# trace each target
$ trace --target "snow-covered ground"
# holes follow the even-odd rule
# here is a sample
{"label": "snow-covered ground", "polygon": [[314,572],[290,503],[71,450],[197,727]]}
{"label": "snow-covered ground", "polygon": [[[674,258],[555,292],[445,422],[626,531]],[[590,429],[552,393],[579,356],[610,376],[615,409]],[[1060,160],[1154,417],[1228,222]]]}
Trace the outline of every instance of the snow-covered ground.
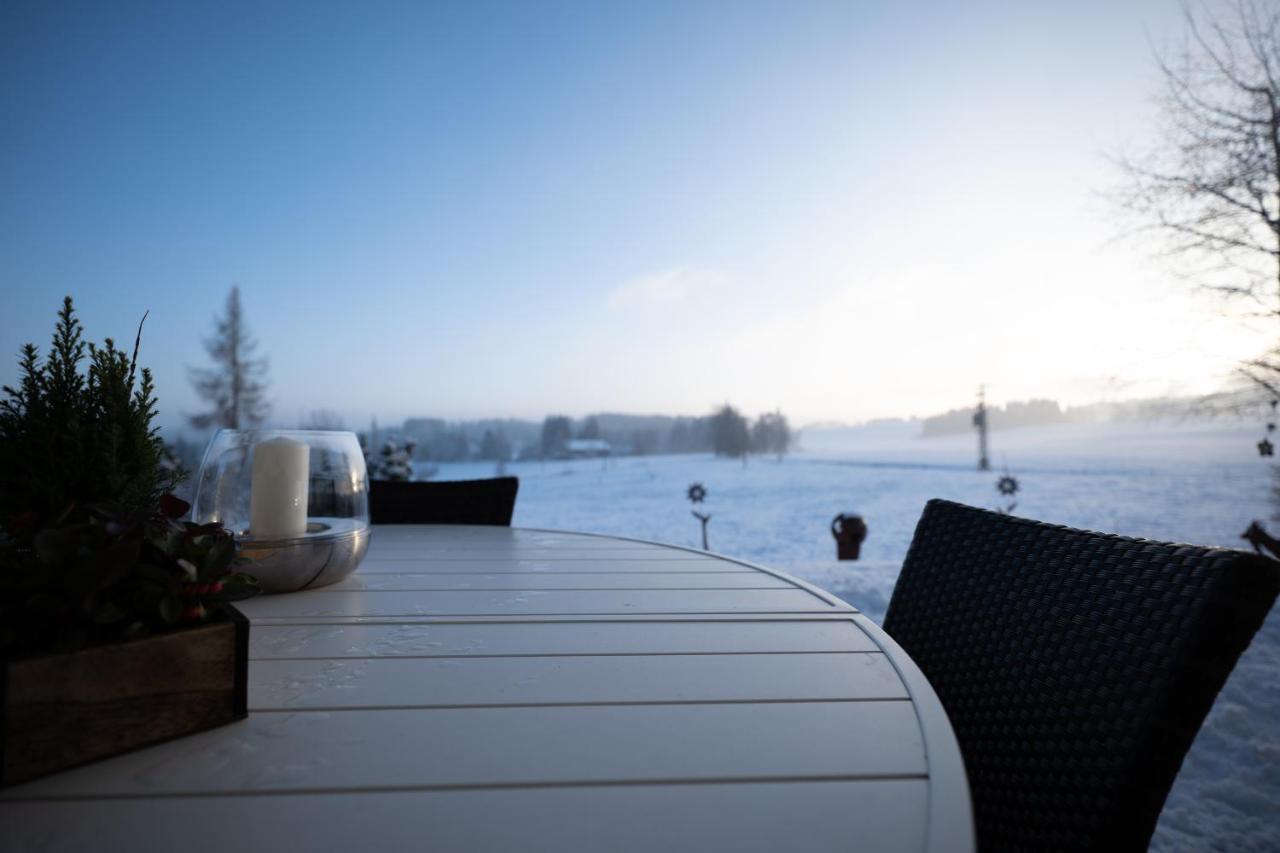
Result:
{"label": "snow-covered ground", "polygon": [[[704,456],[676,456],[507,464],[506,471],[522,479],[514,525],[616,534],[700,546],[698,525],[684,492],[693,481],[706,485],[711,549],[787,571],[837,593],[877,620],[882,618],[918,516],[929,497],[944,497],[991,509],[1004,504],[994,482],[1006,469],[1021,482],[1015,514],[1079,527],[1163,540],[1242,547],[1240,534],[1251,518],[1267,519],[1274,511],[1270,469],[1256,454],[1257,426],[1129,424],[1046,427],[995,433],[992,442],[993,472],[974,471],[975,441],[971,435],[919,440],[903,429],[817,432],[804,435],[805,450],[780,461],[753,459],[747,464]],[[1280,608],[1276,608],[1236,668],[1194,744],[1163,813],[1151,848],[1160,851],[1280,851]],[[829,523],[840,511],[861,513],[870,527],[861,562],[836,564]],[[493,463],[442,464],[437,480],[493,476]]]}

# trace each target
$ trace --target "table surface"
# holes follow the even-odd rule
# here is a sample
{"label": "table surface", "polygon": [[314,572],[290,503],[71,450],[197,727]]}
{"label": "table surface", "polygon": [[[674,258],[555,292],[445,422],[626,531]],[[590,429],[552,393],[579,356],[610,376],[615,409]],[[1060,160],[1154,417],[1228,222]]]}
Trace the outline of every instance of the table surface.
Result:
{"label": "table surface", "polygon": [[778,572],[682,548],[587,534],[500,528],[405,525],[375,527],[371,550],[357,573],[335,586],[241,603],[251,621],[249,719],[19,786],[0,794],[0,848],[7,850],[114,850],[137,844],[152,850],[566,850],[773,851],[780,850],[971,851],[973,835],[968,789],[956,741],[937,698],[915,665],[875,624],[836,597]]}

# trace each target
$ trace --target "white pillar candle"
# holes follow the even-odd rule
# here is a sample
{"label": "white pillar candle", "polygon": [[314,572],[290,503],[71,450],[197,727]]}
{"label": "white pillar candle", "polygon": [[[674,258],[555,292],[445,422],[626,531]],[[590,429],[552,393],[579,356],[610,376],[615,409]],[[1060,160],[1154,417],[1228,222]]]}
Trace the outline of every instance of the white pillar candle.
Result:
{"label": "white pillar candle", "polygon": [[254,449],[250,503],[250,535],[256,539],[279,539],[299,537],[306,533],[308,496],[309,446],[305,443],[281,436],[258,443]]}

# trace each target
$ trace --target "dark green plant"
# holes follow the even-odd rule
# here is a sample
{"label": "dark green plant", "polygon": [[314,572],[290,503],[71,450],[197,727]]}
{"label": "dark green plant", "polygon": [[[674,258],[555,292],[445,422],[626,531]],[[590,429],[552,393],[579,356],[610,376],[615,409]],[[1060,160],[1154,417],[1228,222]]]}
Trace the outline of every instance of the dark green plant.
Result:
{"label": "dark green plant", "polygon": [[48,526],[34,534],[30,548],[11,547],[0,553],[0,655],[14,657],[44,652],[72,650],[87,645],[139,637],[183,624],[203,621],[214,604],[251,597],[259,592],[255,578],[233,570],[237,560],[237,545],[232,534],[219,524],[201,525],[177,521],[190,507],[184,502],[166,494],[156,511],[144,514],[106,505],[90,505],[78,521]]}
{"label": "dark green plant", "polygon": [[49,356],[42,363],[34,345],[22,348],[20,385],[4,388],[6,399],[0,401],[0,657],[22,656],[141,636],[205,618],[211,605],[252,596],[260,590],[252,577],[234,571],[238,547],[232,534],[220,526],[178,522],[190,506],[168,493],[185,475],[164,463],[164,445],[152,423],[157,411],[151,372],[136,369],[141,325],[130,357],[107,339],[101,348],[85,341],[69,297],[64,300]]}
{"label": "dark green plant", "polygon": [[[35,345],[24,345],[20,362],[21,377],[17,388],[4,387],[5,399],[0,401],[0,522],[11,536],[20,538],[54,522],[83,520],[84,506],[108,501],[132,512],[149,509],[184,476],[162,467],[163,444],[152,421],[156,413],[153,379],[148,369],[136,370],[141,323],[131,358],[108,338],[101,347],[85,342],[69,296],[63,302],[49,354],[42,364]],[[87,356],[87,371],[80,369]]]}

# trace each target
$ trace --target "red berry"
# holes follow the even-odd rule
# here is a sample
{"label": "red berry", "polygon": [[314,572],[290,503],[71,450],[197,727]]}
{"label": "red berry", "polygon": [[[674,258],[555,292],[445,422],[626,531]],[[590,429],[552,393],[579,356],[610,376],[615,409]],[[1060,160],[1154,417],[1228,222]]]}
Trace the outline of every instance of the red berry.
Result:
{"label": "red berry", "polygon": [[220,581],[216,581],[210,585],[209,589],[210,593],[215,594],[221,593],[223,589],[223,585]]}
{"label": "red berry", "polygon": [[12,519],[11,523],[14,530],[19,533],[25,533],[26,531],[35,529],[39,523],[39,516],[33,511],[27,511],[17,515]]}
{"label": "red berry", "polygon": [[207,582],[199,585],[198,590],[198,594],[202,596],[209,594],[210,590],[210,586]]}
{"label": "red berry", "polygon": [[159,508],[162,514],[171,519],[177,519],[184,515],[190,508],[190,504],[170,493],[166,493],[160,497]]}

